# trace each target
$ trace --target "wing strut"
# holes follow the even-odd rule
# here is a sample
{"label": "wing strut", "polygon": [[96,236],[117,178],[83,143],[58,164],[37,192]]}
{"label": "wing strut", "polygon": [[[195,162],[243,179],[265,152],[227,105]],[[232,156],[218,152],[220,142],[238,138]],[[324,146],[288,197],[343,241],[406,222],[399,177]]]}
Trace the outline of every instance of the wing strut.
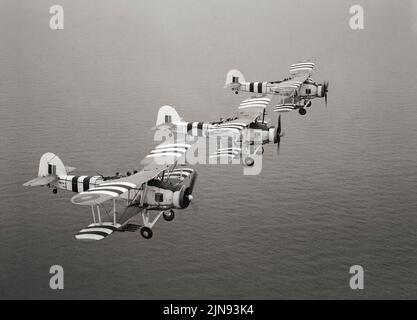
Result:
{"label": "wing strut", "polygon": [[113,223],[116,228],[116,225],[116,202],[115,204],[116,198],[113,198]]}
{"label": "wing strut", "polygon": [[92,204],[91,206],[93,218],[94,223],[96,223],[95,212],[94,211],[94,207]]}

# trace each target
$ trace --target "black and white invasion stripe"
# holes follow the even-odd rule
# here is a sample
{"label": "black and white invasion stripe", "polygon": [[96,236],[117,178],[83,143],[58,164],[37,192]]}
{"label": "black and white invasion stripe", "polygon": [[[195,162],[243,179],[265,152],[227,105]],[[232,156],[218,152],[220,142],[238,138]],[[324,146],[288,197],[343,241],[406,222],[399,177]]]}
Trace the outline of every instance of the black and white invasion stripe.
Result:
{"label": "black and white invasion stripe", "polygon": [[218,151],[210,155],[210,158],[221,157],[225,157],[223,156],[235,158],[233,157],[238,157],[241,152],[241,148],[235,147],[231,147],[227,148],[221,148],[217,150]]}
{"label": "black and white invasion stripe", "polygon": [[202,136],[200,137],[206,136],[206,135],[209,125],[208,123],[200,122],[187,122],[186,124],[187,128],[186,130],[187,134],[194,136]]}
{"label": "black and white invasion stripe", "polygon": [[311,62],[299,62],[301,63],[292,64],[290,67],[290,73],[293,74],[299,73],[301,71],[308,73],[312,71],[315,65],[315,63]]}
{"label": "black and white invasion stripe", "polygon": [[102,182],[102,177],[100,176],[82,176],[66,175],[68,176],[64,176],[60,177],[60,180],[65,183],[65,186],[66,190],[67,190],[79,193],[84,192]]}
{"label": "black and white invasion stripe", "polygon": [[273,110],[275,112],[289,112],[295,109],[293,104],[279,104],[281,105],[276,105]]}
{"label": "black and white invasion stripe", "polygon": [[81,240],[101,240],[116,231],[120,228],[120,224],[116,224],[116,226],[112,223],[108,222],[105,222],[101,223],[94,223],[89,225],[85,228],[79,231],[75,236],[76,239]]}
{"label": "black and white invasion stripe", "polygon": [[168,176],[172,177],[171,176],[185,179],[186,178],[190,176],[194,171],[194,169],[188,168],[177,168],[168,173]]}
{"label": "black and white invasion stripe", "polygon": [[112,196],[113,198],[117,197],[126,192],[134,188],[136,188],[136,185],[132,183],[128,182],[118,182],[117,181],[113,182],[103,183],[95,187],[88,190],[88,193],[99,194],[104,194]]}
{"label": "black and white invasion stripe", "polygon": [[251,82],[247,83],[247,91],[255,93],[267,93],[267,82]]}
{"label": "black and white invasion stripe", "polygon": [[258,98],[253,98],[247,99],[242,101],[239,107],[239,109],[249,108],[256,107],[261,107],[266,108],[271,100],[270,98],[262,97]]}
{"label": "black and white invasion stripe", "polygon": [[156,147],[150,154],[145,157],[148,158],[153,158],[169,156],[174,156],[178,158],[185,154],[187,151],[191,146],[190,144],[182,143],[174,143],[172,144],[163,144]]}

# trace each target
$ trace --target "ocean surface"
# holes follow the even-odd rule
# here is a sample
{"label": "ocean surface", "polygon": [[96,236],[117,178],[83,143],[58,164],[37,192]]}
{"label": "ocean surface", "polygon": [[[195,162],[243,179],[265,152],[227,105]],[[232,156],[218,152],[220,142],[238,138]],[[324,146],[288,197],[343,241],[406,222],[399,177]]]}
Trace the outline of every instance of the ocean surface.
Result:
{"label": "ocean surface", "polygon": [[[416,5],[413,1],[362,1],[365,12],[365,30],[353,31],[348,26],[350,1],[176,1],[174,5],[167,1],[59,1],[65,11],[65,28],[56,32],[49,29],[49,1],[18,1],[0,0],[0,299],[47,299],[330,299],[417,298],[417,87]],[[173,105],[186,121],[214,120],[234,115],[245,94],[236,95],[223,89],[226,72],[232,68],[240,69],[248,81],[278,80],[287,76],[290,64],[309,57],[316,58],[315,81],[330,80],[328,108],[322,100],[315,100],[305,117],[295,112],[283,115],[283,128],[286,134],[278,157],[275,145],[266,145],[261,175],[246,176],[239,165],[196,165],[199,174],[191,207],[177,213],[175,220],[169,223],[162,220],[155,226],[153,239],[145,240],[137,233],[117,233],[102,241],[92,243],[78,242],[73,235],[92,221],[90,209],[70,204],[71,193],[60,191],[56,196],[47,188],[23,188],[22,183],[36,177],[40,155],[49,151],[58,154],[65,165],[74,166],[79,174],[112,174],[140,168],[140,162],[155,145],[152,130],[159,107],[166,104]],[[62,265],[65,272],[65,290],[54,291],[49,288],[50,265]],[[365,268],[365,290],[349,289],[349,267],[357,264]],[[271,111],[268,116],[275,123],[276,115]]]}

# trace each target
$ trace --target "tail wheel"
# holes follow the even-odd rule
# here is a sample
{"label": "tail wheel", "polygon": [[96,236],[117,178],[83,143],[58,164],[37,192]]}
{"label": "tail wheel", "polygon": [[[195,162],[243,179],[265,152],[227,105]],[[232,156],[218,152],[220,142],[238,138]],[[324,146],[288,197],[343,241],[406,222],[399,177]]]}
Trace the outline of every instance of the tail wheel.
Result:
{"label": "tail wheel", "polygon": [[299,110],[299,114],[301,115],[305,115],[307,112],[304,108],[300,108]]}
{"label": "tail wheel", "polygon": [[148,239],[152,238],[153,234],[153,231],[148,227],[142,227],[140,230],[140,232],[143,238]]}
{"label": "tail wheel", "polygon": [[168,210],[170,211],[165,211],[163,212],[163,216],[164,220],[168,221],[172,221],[174,219],[175,215],[174,211],[172,210]]}

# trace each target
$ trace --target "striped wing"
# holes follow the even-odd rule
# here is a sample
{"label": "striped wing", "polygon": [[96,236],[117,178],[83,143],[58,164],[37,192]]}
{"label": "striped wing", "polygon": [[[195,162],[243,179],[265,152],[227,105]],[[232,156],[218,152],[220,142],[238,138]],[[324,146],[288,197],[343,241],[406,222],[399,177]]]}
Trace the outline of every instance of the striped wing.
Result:
{"label": "striped wing", "polygon": [[210,154],[210,158],[218,158],[225,157],[232,158],[236,158],[240,157],[241,153],[241,148],[240,148],[236,146],[228,146],[226,147],[222,147],[218,149],[215,153]]}
{"label": "striped wing", "polygon": [[254,98],[247,99],[242,101],[239,107],[238,117],[238,121],[246,124],[246,126],[253,122],[257,117],[262,115],[265,109],[270,103],[271,99],[267,97],[252,97]]}
{"label": "striped wing", "polygon": [[109,222],[104,222],[102,223],[93,223],[84,228],[78,232],[75,236],[76,239],[81,240],[101,240],[108,236],[119,229],[121,225],[119,224],[114,225],[113,223]]}
{"label": "striped wing", "polygon": [[273,91],[284,96],[292,96],[300,87],[311,75],[313,69],[315,65],[314,62],[309,61],[305,61],[294,64],[290,66],[290,70],[291,78],[287,80],[281,82],[272,88]]}
{"label": "striped wing", "polygon": [[[167,169],[178,162],[187,152],[191,148],[191,144],[181,140],[182,141],[166,142],[159,145],[146,156],[142,163],[145,167],[145,170],[158,170],[162,171]],[[161,170],[159,169],[164,168]]]}
{"label": "striped wing", "polygon": [[275,112],[289,112],[294,110],[295,109],[294,104],[279,104],[275,106],[273,110]]}
{"label": "striped wing", "polygon": [[306,79],[311,75],[315,65],[315,63],[311,61],[303,61],[291,65],[290,68],[290,74],[295,77],[302,75],[307,77]]}
{"label": "striped wing", "polygon": [[[127,192],[132,189],[134,189],[141,185],[129,182],[123,181],[125,179],[118,179],[114,180],[100,184],[98,186],[91,188],[87,191],[79,193],[71,198],[71,203],[78,205],[97,205],[109,200],[116,198]],[[138,178],[144,176],[140,173],[136,174]],[[149,181],[142,178],[143,182]]]}

